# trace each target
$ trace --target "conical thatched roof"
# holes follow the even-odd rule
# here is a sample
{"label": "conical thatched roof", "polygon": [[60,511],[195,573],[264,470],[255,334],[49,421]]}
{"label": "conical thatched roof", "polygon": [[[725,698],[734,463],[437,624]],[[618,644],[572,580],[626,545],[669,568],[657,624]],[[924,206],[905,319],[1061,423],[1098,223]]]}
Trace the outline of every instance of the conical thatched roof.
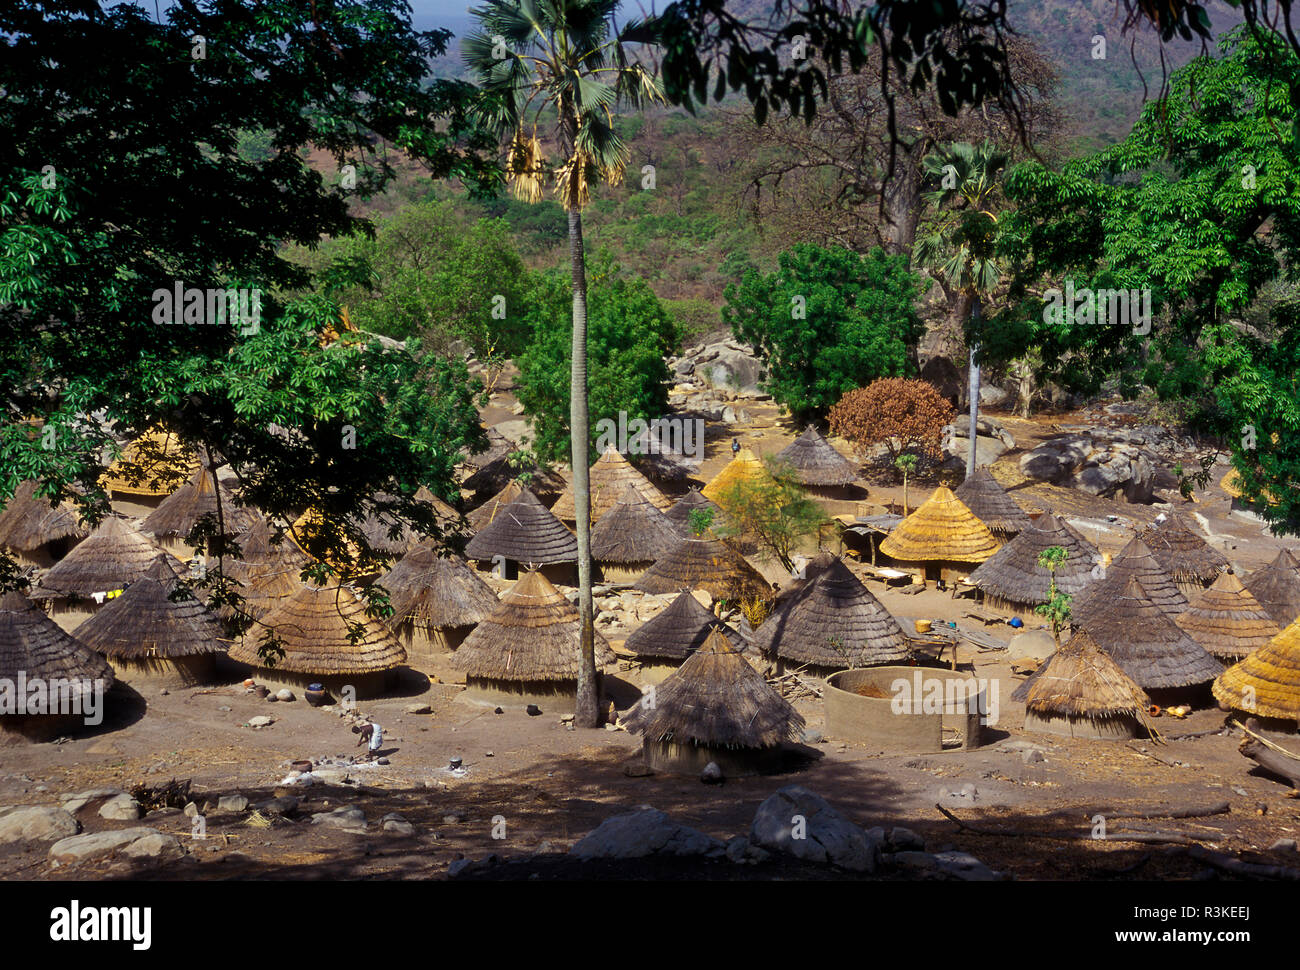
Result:
{"label": "conical thatched roof", "polygon": [[1165,519],[1143,533],[1143,538],[1152,553],[1168,574],[1177,582],[1211,582],[1228,564],[1227,557],[1212,547],[1190,527],[1184,518],[1176,513],[1169,513]]}
{"label": "conical thatched roof", "polygon": [[1229,661],[1239,660],[1269,642],[1282,631],[1231,570],[1220,575],[1213,585],[1193,598],[1188,609],[1175,618],[1175,622],[1197,642],[1214,656]]}
{"label": "conical thatched roof", "polygon": [[628,485],[624,490],[619,502],[603,515],[591,532],[591,553],[594,560],[615,564],[653,562],[668,554],[680,540],[680,536],[666,515],[649,502],[634,486]]}
{"label": "conical thatched roof", "polygon": [[1261,717],[1300,721],[1300,620],[1290,624],[1269,642],[1221,674],[1211,687],[1215,698],[1226,706]]}
{"label": "conical thatched roof", "polygon": [[178,591],[179,578],[164,556],[159,555],[143,576],[132,583],[121,596],[107,602],[101,610],[77,627],[75,634],[85,645],[111,658],[138,660],[153,658],[169,659],[224,651],[227,645],[218,619],[188,590]]}
{"label": "conical thatched roof", "polygon": [[901,562],[943,561],[977,563],[985,561],[997,551],[1000,544],[985,524],[981,521],[947,487],[939,486],[929,499],[903,520],[880,544],[880,551]]}
{"label": "conical thatched roof", "polygon": [[1055,579],[1058,591],[1073,597],[1095,581],[1093,571],[1101,560],[1099,551],[1063,520],[1051,514],[1045,514],[972,572],[970,580],[987,595],[1018,604],[1037,605],[1049,601],[1052,575],[1038,563],[1039,553],[1056,545],[1066,550],[1067,558],[1056,568]]}
{"label": "conical thatched roof", "polygon": [[710,521],[712,526],[716,526],[722,517],[722,510],[717,504],[706,498],[700,493],[698,489],[692,488],[665,513],[667,517],[673,524],[679,535],[684,537],[692,534],[689,520],[691,512],[697,510],[712,510],[714,518]]}
{"label": "conical thatched roof", "polygon": [[301,571],[311,560],[287,535],[279,544],[272,544],[273,529],[259,513],[251,527],[238,538],[242,558],[226,558],[225,563],[226,574],[243,585],[236,592],[244,598],[244,609],[255,618],[260,619],[279,606],[302,587]]}
{"label": "conical thatched roof", "polygon": [[[469,676],[511,681],[576,681],[580,671],[580,619],[576,608],[539,572],[530,572],[523,576],[504,596],[493,614],[478,624],[456,651],[451,664]],[[612,662],[615,657],[603,635],[594,632],[597,666]]]}
{"label": "conical thatched roof", "polygon": [[643,735],[646,740],[732,748],[768,748],[799,738],[806,721],[784,697],[777,693],[720,632],[714,630],[703,645],[656,688],[654,706],[648,707],[639,701],[622,721],[629,731]]}
{"label": "conical thatched roof", "polygon": [[765,653],[796,663],[841,668],[872,666],[905,661],[911,657],[905,636],[896,620],[840,559],[836,559],[758,627],[752,643]]}
{"label": "conical thatched roof", "polygon": [[[218,512],[216,476],[214,471],[200,467],[186,484],[176,490],[145,518],[140,529],[145,533],[157,537],[186,537],[203,516],[210,515],[216,518]],[[220,484],[221,514],[226,535],[236,535],[253,525],[256,519],[254,511],[246,507],[237,507],[225,484]]]}
{"label": "conical thatched roof", "polygon": [[1145,719],[1150,703],[1149,697],[1095,641],[1086,630],[1078,630],[1070,640],[1051,656],[1033,679],[1025,701],[1027,709],[1041,715],[1091,718],[1097,720],[1120,718]]}
{"label": "conical thatched roof", "polygon": [[1141,582],[1135,576],[1129,576],[1123,588],[1116,593],[1097,598],[1096,606],[1082,625],[1138,685],[1145,689],[1182,687],[1203,683],[1217,677],[1223,666],[1182,630],[1150,597]]}
{"label": "conical thatched roof", "polygon": [[[630,484],[651,504],[659,511],[666,512],[672,505],[671,501],[622,455],[613,448],[608,448],[590,468],[589,485],[591,500],[591,520],[593,524],[597,522],[616,505]],[[576,515],[572,485],[568,485],[550,511],[564,521],[575,521]]]}
{"label": "conical thatched roof", "polygon": [[701,646],[715,628],[720,628],[724,634],[735,642],[741,642],[740,634],[725,624],[688,592],[682,592],[666,609],[644,624],[627,638],[624,645],[626,649],[641,657],[681,660],[687,657]]}
{"label": "conical thatched roof", "polygon": [[818,431],[813,425],[809,424],[797,439],[775,456],[778,461],[790,464],[803,484],[813,486],[839,486],[851,484],[859,477],[857,466],[833,447]]}
{"label": "conical thatched roof", "polygon": [[545,508],[529,490],[525,489],[515,501],[499,512],[490,524],[472,538],[465,550],[468,559],[489,560],[498,555],[510,560],[535,566],[577,561],[577,542],[575,537],[557,517]]}
{"label": "conical thatched roof", "polygon": [[476,624],[494,612],[499,603],[496,593],[459,557],[438,555],[431,542],[425,542],[416,546],[379,581],[389,595],[393,613],[388,621],[391,627],[409,620],[422,627],[441,629]]}
{"label": "conical thatched roof", "polygon": [[512,443],[506,442],[505,452],[482,465],[461,484],[463,488],[477,496],[498,492],[525,474],[529,489],[549,502],[561,494],[567,485],[564,478],[553,470],[536,465],[521,466],[511,463],[511,456],[518,449]]}
{"label": "conical thatched roof", "polygon": [[1284,629],[1300,616],[1300,565],[1289,550],[1284,549],[1268,565],[1254,571],[1245,581],[1245,586],[1278,625]]}
{"label": "conical thatched roof", "polygon": [[1032,527],[1032,521],[995,478],[987,467],[980,466],[953,493],[962,502],[997,536],[1008,538]]}
{"label": "conical thatched roof", "polygon": [[656,562],[633,587],[644,592],[659,594],[689,589],[704,589],[715,597],[733,601],[750,597],[768,597],[771,588],[760,574],[743,557],[720,540],[708,537],[681,539],[669,554]]}
{"label": "conical thatched roof", "polygon": [[1105,576],[1086,587],[1076,596],[1071,606],[1071,613],[1076,625],[1089,625],[1095,611],[1123,590],[1130,578],[1136,578],[1154,603],[1172,619],[1189,606],[1186,598],[1140,537],[1134,536],[1105,569]]}
{"label": "conical thatched roof", "polygon": [[20,551],[30,551],[46,543],[72,537],[83,538],[91,531],[81,519],[79,512],[73,504],[66,501],[52,507],[46,499],[35,494],[37,482],[25,481],[19,485],[10,501],[0,515],[0,546]]}
{"label": "conical thatched roof", "polygon": [[[405,650],[383,621],[366,614],[364,602],[348,587],[302,587],[263,619],[263,624],[273,630],[285,653],[270,669],[327,676],[374,673],[395,668],[406,660]],[[267,667],[267,662],[258,656],[259,637],[252,633],[230,648],[229,655],[232,659],[258,667]],[[350,626],[357,624],[364,628],[362,638],[350,642]]]}
{"label": "conical thatched roof", "polygon": [[[87,597],[94,593],[120,589],[140,578],[162,551],[157,545],[121,518],[111,517],[104,520],[92,534],[44,574],[31,597],[35,599],[75,596]],[[184,568],[173,558],[174,569]]]}
{"label": "conical thatched roof", "polygon": [[519,498],[523,491],[523,487],[517,482],[511,480],[500,492],[466,515],[467,524],[472,532],[479,532],[486,528],[496,517],[503,510]]}
{"label": "conical thatched roof", "polygon": [[84,681],[102,680],[104,689],[110,688],[114,680],[113,670],[104,659],[64,631],[38,607],[19,592],[0,594],[0,677],[16,683],[21,671],[30,680],[40,678],[48,683],[63,678],[77,685]]}
{"label": "conical thatched roof", "polygon": [[182,442],[175,433],[154,427],[123,448],[121,457],[110,464],[104,476],[104,486],[122,494],[149,497],[167,496],[190,479],[200,466],[198,454]]}
{"label": "conical thatched roof", "polygon": [[742,448],[732,459],[702,490],[703,496],[715,502],[721,501],[724,496],[739,483],[750,482],[759,485],[770,483],[772,479],[763,462],[748,448]]}

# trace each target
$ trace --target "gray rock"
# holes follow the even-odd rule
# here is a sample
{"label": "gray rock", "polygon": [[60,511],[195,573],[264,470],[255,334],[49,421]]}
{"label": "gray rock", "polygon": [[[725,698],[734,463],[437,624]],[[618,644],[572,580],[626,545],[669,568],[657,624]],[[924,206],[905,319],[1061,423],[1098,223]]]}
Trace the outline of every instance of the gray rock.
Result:
{"label": "gray rock", "polygon": [[267,727],[273,724],[275,719],[269,716],[263,715],[259,715],[249,719],[248,726],[255,729]]}
{"label": "gray rock", "polygon": [[964,852],[950,850],[933,853],[906,851],[893,854],[889,860],[897,867],[922,871],[931,873],[938,877],[963,881],[1001,881],[1007,879],[1005,875],[990,869],[973,856]]}
{"label": "gray rock", "polygon": [[35,841],[52,841],[76,835],[81,829],[73,815],[64,809],[44,806],[15,806],[0,809],[0,844]]}
{"label": "gray rock", "polygon": [[142,840],[147,840],[136,852],[142,856],[154,856],[167,853],[167,839],[171,839],[179,850],[179,843],[173,836],[165,836],[161,840],[153,838],[164,834],[145,826],[125,829],[77,835],[57,841],[51,846],[48,856],[54,865],[72,865],[112,855]]}
{"label": "gray rock", "polygon": [[255,807],[258,811],[268,815],[285,815],[292,814],[298,807],[301,801],[298,797],[290,795],[283,795],[258,803]]}
{"label": "gray rock", "polygon": [[1021,752],[1021,759],[1024,764],[1029,765],[1043,763],[1047,760],[1045,756],[1041,750],[1027,749]]}
{"label": "gray rock", "polygon": [[186,853],[179,840],[171,834],[154,831],[124,846],[121,853],[131,858],[148,858],[166,861],[178,859]]}
{"label": "gray rock", "polygon": [[217,804],[217,811],[223,813],[241,813],[247,810],[250,801],[244,796],[240,794],[234,794],[220,797]]}
{"label": "gray rock", "polygon": [[734,863],[742,863],[746,861],[747,853],[751,849],[751,844],[748,839],[743,836],[735,836],[727,841],[725,848],[725,853],[728,860]]}
{"label": "gray rock", "polygon": [[313,814],[311,818],[312,824],[318,824],[339,829],[343,831],[355,834],[360,834],[366,831],[366,818],[363,810],[357,806],[340,806],[331,812]]}
{"label": "gray rock", "polygon": [[923,851],[925,847],[924,839],[910,829],[903,827],[895,827],[888,832],[887,841],[894,852],[909,851]]}
{"label": "gray rock", "polygon": [[451,862],[448,867],[448,874],[449,878],[456,878],[470,868],[473,864],[472,860],[466,859],[458,859]]}
{"label": "gray rock", "polygon": [[661,811],[650,809],[637,811],[608,818],[571,848],[569,854],[582,859],[606,858],[619,859],[638,858],[653,855],[720,857],[725,854],[725,845],[719,840],[674,821]]}
{"label": "gray rock", "polygon": [[384,833],[402,837],[408,837],[414,835],[415,831],[414,826],[399,814],[391,813],[381,818],[381,828]]}
{"label": "gray rock", "polygon": [[750,830],[750,841],[760,846],[810,861],[825,862],[853,871],[874,872],[880,860],[881,842],[841,816],[825,799],[801,786],[788,786],[770,796],[759,806]]}
{"label": "gray rock", "polygon": [[105,819],[114,820],[136,820],[140,818],[141,812],[141,807],[129,794],[123,793],[108,799],[100,808],[98,814]]}
{"label": "gray rock", "polygon": [[122,788],[98,788],[75,794],[61,797],[61,807],[66,811],[74,815],[91,802],[101,799],[123,794]]}
{"label": "gray rock", "polygon": [[716,784],[724,781],[724,775],[720,766],[715,761],[710,761],[701,772],[700,778],[701,782],[708,784]]}
{"label": "gray rock", "polygon": [[1297,841],[1294,839],[1281,839],[1270,845],[1268,851],[1294,852],[1297,851]]}
{"label": "gray rock", "polygon": [[195,802],[191,801],[184,806],[183,813],[187,816],[192,818],[198,816],[200,813],[199,807]]}
{"label": "gray rock", "polygon": [[331,784],[344,784],[350,780],[348,772],[342,769],[326,768],[316,768],[312,773],[315,780],[320,783]]}
{"label": "gray rock", "polygon": [[805,744],[820,744],[824,739],[822,732],[812,729],[805,729],[802,733],[801,741]]}
{"label": "gray rock", "polygon": [[282,688],[273,695],[275,699],[281,702],[289,702],[294,700],[295,696],[293,692],[286,688]]}

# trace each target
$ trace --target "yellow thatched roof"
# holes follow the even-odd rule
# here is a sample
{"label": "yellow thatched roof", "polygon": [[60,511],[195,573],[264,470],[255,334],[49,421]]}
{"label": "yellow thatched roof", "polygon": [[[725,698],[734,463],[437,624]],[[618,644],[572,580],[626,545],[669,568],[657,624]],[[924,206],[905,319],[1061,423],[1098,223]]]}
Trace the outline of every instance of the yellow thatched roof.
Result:
{"label": "yellow thatched roof", "polygon": [[108,489],[122,494],[151,497],[166,497],[190,480],[200,468],[198,455],[183,444],[175,434],[156,425],[125,447],[120,458],[111,463],[104,476],[103,483]]}
{"label": "yellow thatched roof", "polygon": [[[1220,486],[1231,498],[1240,499],[1243,495],[1243,491],[1240,474],[1236,468],[1231,468],[1220,482]],[[1278,498],[1270,491],[1264,488],[1262,495],[1269,505],[1278,505]]]}
{"label": "yellow thatched roof", "polygon": [[748,448],[742,448],[735,456],[702,490],[704,497],[716,502],[738,483],[747,481],[757,484],[766,484],[771,482],[771,477],[762,461]]}
{"label": "yellow thatched roof", "polygon": [[881,543],[880,551],[897,560],[907,562],[931,561],[982,562],[991,557],[1001,546],[985,524],[945,486],[939,486],[927,501],[901,522]]}
{"label": "yellow thatched roof", "polygon": [[1300,619],[1291,624],[1268,643],[1228,669],[1212,683],[1214,697],[1228,707],[1261,717],[1300,720]]}
{"label": "yellow thatched roof", "polygon": [[[618,503],[629,484],[659,511],[665,512],[674,504],[620,453],[611,447],[606,449],[590,469],[589,486],[591,501],[591,523],[595,523]],[[554,515],[564,521],[573,521],[577,518],[572,483],[561,494],[550,510]]]}

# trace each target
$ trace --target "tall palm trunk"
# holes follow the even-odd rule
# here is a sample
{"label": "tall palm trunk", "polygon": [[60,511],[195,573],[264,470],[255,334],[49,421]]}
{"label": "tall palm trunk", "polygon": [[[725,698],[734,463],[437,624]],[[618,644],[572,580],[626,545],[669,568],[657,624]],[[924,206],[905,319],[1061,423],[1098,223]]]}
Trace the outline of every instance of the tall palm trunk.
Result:
{"label": "tall palm trunk", "polygon": [[576,693],[575,725],[598,727],[598,705],[594,648],[594,620],[590,539],[589,430],[587,356],[587,291],[581,213],[575,209],[569,209],[568,216],[573,304],[570,405],[571,448],[578,557],[580,636],[580,668]]}
{"label": "tall palm trunk", "polygon": [[977,449],[978,414],[981,380],[980,370],[977,358],[979,349],[978,336],[980,324],[980,299],[977,292],[971,302],[971,326],[969,344],[969,434],[970,438],[966,472],[967,477],[971,476],[976,469]]}

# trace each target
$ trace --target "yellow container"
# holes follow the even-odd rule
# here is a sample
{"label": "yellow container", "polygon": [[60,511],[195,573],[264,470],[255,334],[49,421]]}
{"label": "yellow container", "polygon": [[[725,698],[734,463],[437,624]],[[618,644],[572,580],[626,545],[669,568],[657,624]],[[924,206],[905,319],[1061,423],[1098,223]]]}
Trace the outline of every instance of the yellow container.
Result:
{"label": "yellow container", "polygon": [[919,619],[914,621],[915,631],[919,634],[928,633],[932,631],[932,621]]}

